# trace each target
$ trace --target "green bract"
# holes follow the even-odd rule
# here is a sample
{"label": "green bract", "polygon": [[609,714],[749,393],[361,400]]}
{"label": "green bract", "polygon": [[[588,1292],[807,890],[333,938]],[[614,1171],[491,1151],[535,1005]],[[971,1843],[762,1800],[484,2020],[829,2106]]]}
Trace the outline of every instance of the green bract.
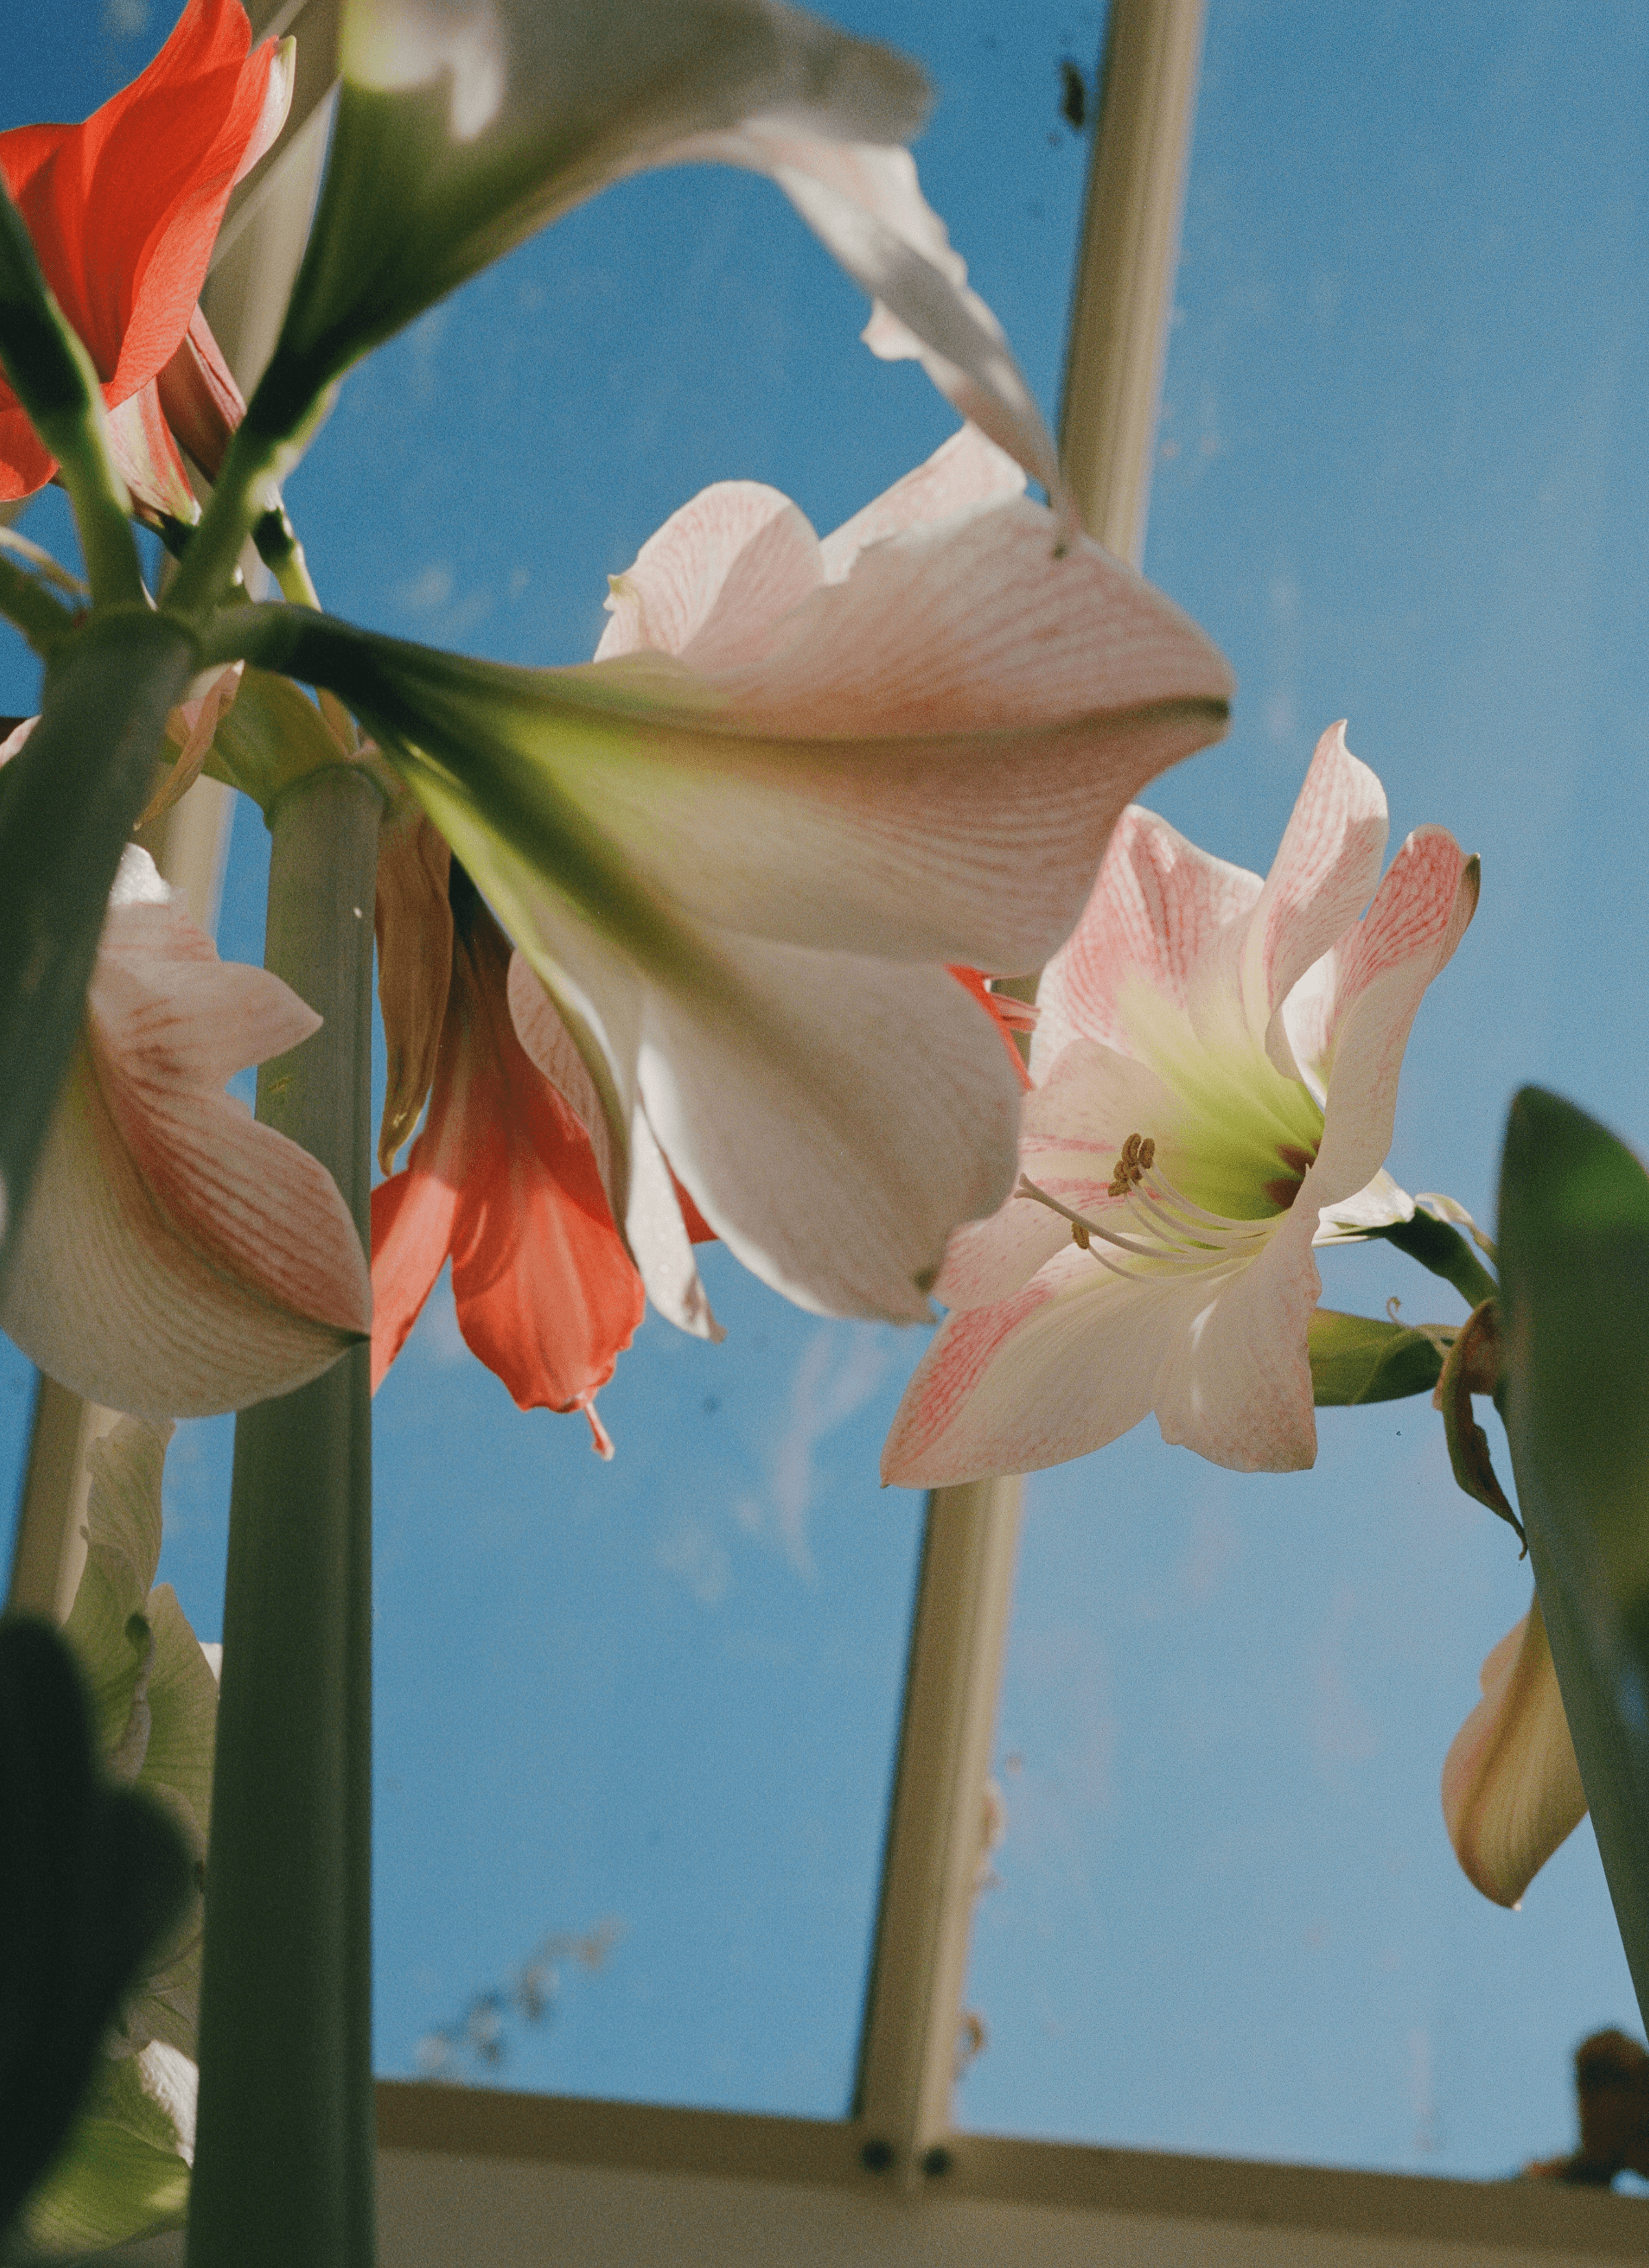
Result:
{"label": "green bract", "polygon": [[1443,1359],[1436,1334],[1383,1320],[1319,1308],[1309,1317],[1308,1343],[1314,1403],[1317,1407],[1353,1405],[1403,1397],[1432,1390],[1441,1372]]}
{"label": "green bract", "polygon": [[1649,1814],[1649,1175],[1623,1144],[1571,1104],[1537,1088],[1525,1088],[1513,1101],[1502,1165],[1498,1236],[1509,1388],[1505,1413],[1520,1507],[1566,1714],[1639,2002],[1649,2009],[1649,1862],[1639,1824]]}

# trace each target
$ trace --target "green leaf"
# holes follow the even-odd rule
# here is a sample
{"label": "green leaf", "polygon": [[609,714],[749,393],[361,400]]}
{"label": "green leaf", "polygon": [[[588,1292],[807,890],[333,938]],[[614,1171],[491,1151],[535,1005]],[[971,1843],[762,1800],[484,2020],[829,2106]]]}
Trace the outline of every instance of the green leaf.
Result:
{"label": "green leaf", "polygon": [[92,615],[64,646],[47,677],[41,718],[23,749],[0,772],[0,1266],[11,1225],[22,1218],[36,1161],[81,1028],[85,995],[121,852],[150,789],[168,712],[182,697],[200,663],[195,642],[175,621],[136,609],[114,609]]}
{"label": "green leaf", "polygon": [[1432,1391],[1442,1371],[1443,1354],[1432,1334],[1390,1322],[1320,1308],[1313,1313],[1308,1325],[1308,1346],[1316,1406],[1343,1406],[1395,1399]]}
{"label": "green leaf", "polygon": [[1505,1416],[1520,1506],[1560,1689],[1640,2006],[1649,2014],[1649,1174],[1621,1141],[1569,1102],[1537,1088],[1524,1088],[1513,1102],[1503,1158],[1498,1231],[1507,1365]]}
{"label": "green leaf", "polygon": [[89,1712],[71,1652],[59,1633],[46,1624],[11,1617],[0,1625],[0,2241],[4,2240],[25,2199],[62,2148],[99,2064],[99,2045],[127,1985],[181,1908],[189,1879],[188,1859],[172,1823],[145,1797],[101,1783],[92,1758]]}
{"label": "green leaf", "polygon": [[152,2050],[141,2056],[104,2058],[68,2144],[29,2205],[22,2228],[29,2246],[55,2253],[111,2247],[183,2223],[187,2210],[190,2175],[175,2117],[151,2080],[157,2057]]}

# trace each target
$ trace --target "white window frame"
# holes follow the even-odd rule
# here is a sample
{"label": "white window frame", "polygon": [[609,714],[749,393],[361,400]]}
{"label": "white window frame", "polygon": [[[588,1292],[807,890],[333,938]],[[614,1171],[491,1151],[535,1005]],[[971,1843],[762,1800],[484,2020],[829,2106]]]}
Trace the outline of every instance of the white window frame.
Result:
{"label": "white window frame", "polygon": [[[1019,1539],[1021,1482],[1010,1479],[936,1491],[930,1497],[858,2079],[849,2117],[833,2123],[393,2080],[379,2082],[379,2257],[384,2268],[911,2268],[1089,2263],[1293,2268],[1562,2268],[1643,2256],[1649,2223],[1639,2200],[1533,2183],[1481,2183],[1028,2141],[955,2132],[952,2102],[972,1910],[986,1843],[987,1786]],[[1067,357],[1061,454],[1089,532],[1139,563],[1203,30],[1204,0],[1112,0]],[[312,212],[325,138],[339,0],[249,0],[257,33],[298,33],[298,85],[286,135],[232,203],[207,292],[208,314],[243,384],[266,360]],[[110,1416],[43,1381],[26,1476],[11,1601],[62,1616],[84,1559],[85,1451]],[[181,805],[162,863],[203,922],[213,916],[230,799],[204,782]],[[185,2259],[180,2231],[99,2257],[169,2268]]]}

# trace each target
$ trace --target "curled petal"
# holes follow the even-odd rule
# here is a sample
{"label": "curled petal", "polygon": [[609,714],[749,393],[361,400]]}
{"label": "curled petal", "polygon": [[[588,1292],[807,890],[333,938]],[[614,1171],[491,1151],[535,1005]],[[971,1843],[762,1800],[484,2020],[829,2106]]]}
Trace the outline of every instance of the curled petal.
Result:
{"label": "curled petal", "polygon": [[458,1322],[467,1342],[523,1408],[584,1409],[605,1454],[611,1451],[593,1416],[593,1401],[643,1314],[642,1287],[615,1227],[590,1140],[578,1119],[525,1054],[510,1017],[506,990],[509,948],[483,907],[467,909],[459,938],[426,1126],[413,1145],[406,1169],[373,1192],[373,1269],[384,1301],[374,1338],[374,1379],[386,1371],[449,1251]]}
{"label": "curled petal", "polygon": [[1441,1797],[1446,1822],[1462,1870],[1486,1898],[1515,1908],[1534,1875],[1585,1815],[1587,1808],[1537,1599],[1528,1616],[1491,1650],[1480,1672],[1483,1697],[1464,1723],[1448,1751],[1442,1774]]}
{"label": "curled petal", "polygon": [[0,1310],[6,1329],[48,1373],[94,1401],[146,1418],[207,1415],[289,1391],[320,1373],[369,1326],[370,1298],[364,1259],[338,1189],[317,1161],[221,1091],[229,1073],[285,1050],[316,1028],[317,1020],[285,986],[265,972],[219,962],[210,943],[175,905],[143,851],[127,851],[88,997],[87,1032],[57,1111]]}
{"label": "curled petal", "polygon": [[825,538],[820,550],[826,581],[844,581],[863,550],[919,524],[939,522],[975,505],[1002,501],[1022,494],[1026,484],[1023,468],[972,424],[966,424],[929,458]]}
{"label": "curled petal", "polygon": [[245,401],[200,308],[195,308],[184,337],[158,375],[157,384],[160,408],[173,436],[209,479],[216,480],[233,431],[245,416]]}

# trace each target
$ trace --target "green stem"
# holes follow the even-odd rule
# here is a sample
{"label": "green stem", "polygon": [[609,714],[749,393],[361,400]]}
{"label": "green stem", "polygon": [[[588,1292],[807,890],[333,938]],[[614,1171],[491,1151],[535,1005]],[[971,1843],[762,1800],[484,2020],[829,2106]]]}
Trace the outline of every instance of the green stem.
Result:
{"label": "green stem", "polygon": [[0,364],[42,442],[57,460],[60,476],[74,508],[93,598],[100,605],[132,605],[148,600],[136,542],[128,519],[129,498],[113,460],[100,380],[84,344],[63,315],[44,277],[27,226],[0,180]]}
{"label": "green stem", "polygon": [[72,632],[76,617],[48,593],[37,577],[0,553],[0,614],[15,625],[36,652],[45,658]]}
{"label": "green stem", "polygon": [[279,506],[276,490],[284,444],[253,426],[248,419],[235,431],[204,515],[192,532],[166,597],[166,608],[191,620],[205,614],[232,586],[243,546],[262,516]]}
{"label": "green stem", "polygon": [[1460,1232],[1452,1226],[1417,1211],[1410,1221],[1389,1224],[1375,1232],[1434,1274],[1451,1283],[1473,1309],[1498,1295],[1498,1285]]}
{"label": "green stem", "polygon": [[264,513],[253,528],[253,537],[260,556],[269,571],[288,602],[320,612],[320,600],[308,571],[306,553],[283,504]]}
{"label": "green stem", "polygon": [[[361,1345],[306,1388],[241,1413],[236,1431],[202,2013],[199,2139],[190,2209],[188,2268],[371,2268],[375,2148],[371,2054],[371,1494],[369,1350]],[[369,1235],[371,990],[379,791],[358,770],[337,766],[303,779],[275,809],[266,962],[325,1017],[320,1032],[259,1073],[258,1117],[303,1143],[335,1174],[364,1240]]]}
{"label": "green stem", "polygon": [[130,830],[150,792],[167,717],[200,666],[200,650],[178,625],[146,611],[123,610],[92,616],[60,645],[48,670],[40,718],[23,749],[0,772],[0,1238],[22,1219],[35,1163],[83,1026],[83,1005],[112,887]]}

